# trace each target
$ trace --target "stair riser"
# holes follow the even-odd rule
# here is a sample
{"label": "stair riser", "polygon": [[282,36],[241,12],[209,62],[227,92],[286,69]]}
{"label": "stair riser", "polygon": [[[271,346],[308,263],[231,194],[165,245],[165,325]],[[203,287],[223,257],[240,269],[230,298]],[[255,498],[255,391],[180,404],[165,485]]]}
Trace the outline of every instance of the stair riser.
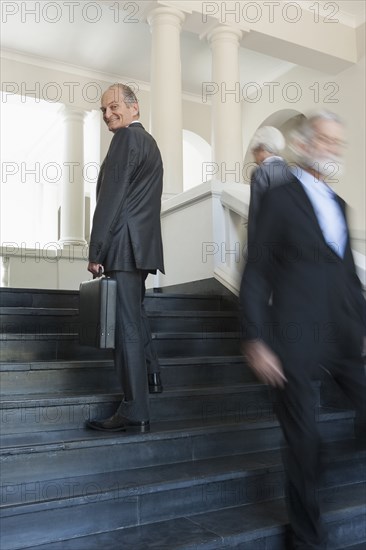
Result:
{"label": "stair riser", "polygon": [[[78,333],[79,329],[79,321],[77,315],[54,316],[52,315],[37,315],[36,309],[34,316],[28,315],[0,315],[0,333],[7,334],[33,334],[40,335],[56,333],[61,334],[71,334]],[[214,311],[210,317],[202,316],[198,312],[192,317],[183,316],[181,317],[158,317],[150,316],[149,321],[152,332],[197,332],[204,335],[208,332],[234,332],[238,330],[239,324],[238,320],[234,317],[230,318],[226,318],[215,317]]]}
{"label": "stair riser", "polygon": [[335,382],[328,378],[324,378],[322,382],[321,391],[321,402],[327,407],[337,408],[341,409],[345,409],[352,408],[352,404],[345,394]]}
{"label": "stair riser", "polygon": [[[112,354],[111,350],[98,350],[91,347],[81,346],[75,341],[71,341],[66,339],[42,340],[36,338],[32,340],[3,340],[1,343],[1,360],[11,362],[27,362],[65,360],[83,360],[112,359]],[[214,339],[208,338],[188,338],[170,339],[164,339],[160,338],[154,340],[155,346],[159,357],[173,357],[180,356],[184,357],[209,355],[213,356],[220,355],[238,355],[240,352],[239,340],[235,338]]]}
{"label": "stair riser", "polygon": [[234,332],[239,330],[239,322],[237,318],[233,317],[225,318],[215,317],[214,314],[210,317],[201,317],[198,312],[191,317],[183,317],[179,318],[175,317],[162,317],[158,318],[154,317],[149,317],[149,321],[152,332],[197,332],[203,335],[203,338],[206,333],[214,332],[219,333]]}
{"label": "stair riser", "polygon": [[[205,423],[212,417],[220,418],[223,422],[227,417],[233,417],[235,422],[251,420],[259,421],[274,420],[274,416],[266,388],[258,390],[248,391],[236,394],[224,395],[171,396],[158,396],[150,399],[151,415],[152,422],[156,421],[169,420],[173,417],[177,420],[188,419],[198,419]],[[21,404],[17,407],[7,408],[2,409],[0,428],[2,435],[20,433],[82,428],[87,420],[95,418],[104,418],[114,413],[120,401],[115,399],[109,403],[90,404],[84,400],[80,403],[73,402],[67,405],[39,405],[34,407]]]}
{"label": "stair riser", "polygon": [[[196,296],[188,295],[184,296],[166,295],[157,294],[147,294],[144,302],[146,310],[155,311],[169,310],[167,311],[185,310],[189,311],[196,310],[228,310],[233,309],[233,300],[229,298],[216,296]],[[50,307],[61,308],[79,308],[79,296],[78,291],[70,292],[56,292],[27,290],[23,292],[1,289],[1,307],[31,307],[46,308]]]}
{"label": "stair riser", "polygon": [[330,550],[336,549],[339,550],[347,550],[348,546],[364,542],[363,549],[366,548],[366,507],[365,507],[361,514],[360,512],[354,514],[350,513],[349,517],[345,516],[338,521],[329,523],[327,527],[329,531],[329,546]]}
{"label": "stair riser", "polygon": [[113,367],[98,366],[98,367],[55,369],[31,370],[0,372],[0,386],[3,394],[8,396],[20,394],[24,395],[28,393],[43,394],[72,391],[96,392],[118,391],[118,386],[117,377]]}
{"label": "stair riser", "polygon": [[[113,366],[102,364],[95,366],[64,368],[60,363],[60,368],[40,369],[30,366],[23,370],[11,369],[11,364],[8,371],[0,372],[0,386],[4,395],[11,395],[31,393],[50,393],[66,391],[75,391],[82,390],[88,392],[117,390],[118,382]],[[233,364],[228,363],[220,365],[177,365],[161,366],[161,374],[165,390],[172,387],[213,386],[222,386],[247,383],[257,381],[251,371],[243,363]]]}
{"label": "stair riser", "polygon": [[75,341],[63,339],[45,340],[43,335],[40,339],[26,340],[5,340],[1,341],[1,360],[4,362],[19,362],[24,363],[41,361],[84,360],[105,360],[112,359],[112,351],[95,349],[91,347],[81,346]]}
{"label": "stair riser", "polygon": [[205,365],[173,366],[161,366],[161,376],[165,388],[173,387],[202,386],[220,386],[251,383],[256,383],[257,380],[250,369],[242,363],[234,364],[227,363],[222,365]]}
{"label": "stair riser", "polygon": [[73,334],[77,333],[79,329],[79,325],[77,317],[73,316],[43,316],[34,315],[33,317],[29,316],[22,316],[10,315],[12,316],[7,316],[0,321],[0,334],[17,334],[21,335],[34,334],[36,338],[45,334]]}
{"label": "stair riser", "polygon": [[110,402],[96,403],[74,403],[62,405],[40,405],[33,407],[22,404],[18,407],[3,409],[1,411],[1,417],[0,430],[2,435],[22,433],[38,432],[82,428],[87,420],[94,418],[106,418],[114,413],[118,405],[119,401],[111,400]]}
{"label": "stair riser", "polygon": [[43,308],[47,307],[64,308],[78,308],[79,302],[79,298],[78,291],[56,291],[28,289],[23,290],[9,289],[2,288],[1,291],[1,307],[34,307]]}
{"label": "stair riser", "polygon": [[333,494],[335,498],[340,489],[340,485],[349,483],[364,482],[366,481],[365,457],[358,458],[350,459],[339,462],[341,463],[334,462],[325,465],[324,469],[323,480],[324,485],[334,487]]}

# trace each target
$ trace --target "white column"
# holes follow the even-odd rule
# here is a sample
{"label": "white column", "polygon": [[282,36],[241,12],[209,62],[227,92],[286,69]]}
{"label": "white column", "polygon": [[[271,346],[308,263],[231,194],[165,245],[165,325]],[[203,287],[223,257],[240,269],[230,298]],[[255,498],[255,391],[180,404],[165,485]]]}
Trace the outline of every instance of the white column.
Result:
{"label": "white column", "polygon": [[84,125],[85,111],[68,107],[65,107],[64,114],[64,121],[66,125],[65,138],[65,159],[63,169],[62,194],[61,197],[61,227],[59,243],[63,246],[68,245],[85,245],[86,243],[84,236],[85,218],[85,209],[84,186],[83,172],[84,160]]}
{"label": "white column", "polygon": [[242,34],[240,30],[223,26],[219,26],[212,30],[207,36],[212,52],[212,81],[209,88],[212,99],[212,135],[213,161],[218,171],[216,179],[222,182],[242,182],[243,155],[240,77],[239,66],[239,44]]}
{"label": "white column", "polygon": [[164,196],[168,197],[183,192],[183,168],[182,103],[181,65],[180,48],[180,31],[185,17],[184,13],[175,8],[159,7],[149,13],[148,18],[152,34],[151,73],[151,132],[156,140],[162,155],[164,166]]}

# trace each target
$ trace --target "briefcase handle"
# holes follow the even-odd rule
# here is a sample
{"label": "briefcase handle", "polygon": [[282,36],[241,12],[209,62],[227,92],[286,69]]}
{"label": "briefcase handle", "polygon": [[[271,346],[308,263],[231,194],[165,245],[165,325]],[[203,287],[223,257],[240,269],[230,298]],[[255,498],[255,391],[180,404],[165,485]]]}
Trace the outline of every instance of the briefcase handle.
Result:
{"label": "briefcase handle", "polygon": [[103,275],[104,277],[104,267],[102,266],[99,267],[98,275],[94,274],[93,275],[93,279],[102,277]]}

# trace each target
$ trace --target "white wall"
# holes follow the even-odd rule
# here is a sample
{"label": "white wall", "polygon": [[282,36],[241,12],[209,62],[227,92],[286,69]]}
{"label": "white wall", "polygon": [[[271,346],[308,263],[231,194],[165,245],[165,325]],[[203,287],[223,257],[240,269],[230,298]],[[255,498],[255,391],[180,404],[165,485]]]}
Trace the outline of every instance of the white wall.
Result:
{"label": "white wall", "polygon": [[[312,70],[297,67],[278,80],[278,85],[273,88],[274,96],[272,102],[268,97],[268,87],[257,102],[243,102],[243,127],[244,145],[243,158],[253,133],[268,117],[281,110],[290,110],[294,113],[302,113],[312,109],[324,107],[335,111],[341,115],[347,123],[349,147],[346,156],[346,175],[337,187],[337,191],[345,198],[351,209],[350,224],[354,234],[364,238],[365,228],[365,135],[364,131],[365,109],[363,93],[365,88],[365,58],[338,75],[328,75]],[[192,273],[186,274],[187,263],[196,264],[194,275],[197,279],[208,278],[215,268],[214,257],[202,261],[202,243],[212,241],[212,214],[214,206],[213,199],[205,198],[190,209],[188,218],[180,208],[175,209],[174,216],[165,213],[174,211],[174,198],[163,211],[162,223],[165,237],[165,253],[167,274],[159,283],[165,285],[192,280]],[[2,80],[7,90],[32,93],[32,89],[40,91],[45,99],[58,90],[62,95],[57,100],[88,110],[99,110],[100,92],[113,82],[113,77],[89,74],[81,69],[56,70],[50,66],[25,63],[20,59],[2,60]],[[207,141],[211,142],[211,109],[209,104],[201,104],[197,98],[184,96],[183,105],[183,127],[197,134]],[[150,109],[148,85],[137,82],[141,113],[141,122],[149,129]],[[100,128],[100,158],[103,159],[112,136],[102,122]],[[42,279],[45,273],[41,269],[37,274],[39,286],[46,286],[47,281]],[[74,89],[74,95],[70,96],[70,83],[78,84]],[[290,101],[299,88],[301,93],[296,101]],[[74,282],[74,288],[78,288],[79,280]],[[51,82],[55,83],[54,88],[48,87]]]}
{"label": "white wall", "polygon": [[243,102],[243,118],[244,154],[246,154],[249,143],[256,129],[274,113],[284,110],[289,112],[289,116],[299,113],[305,114],[310,111],[324,108],[336,112],[346,122],[348,147],[345,154],[346,173],[335,186],[335,190],[345,199],[350,208],[350,226],[354,235],[365,238],[365,227],[366,205],[365,182],[366,177],[365,162],[365,101],[364,97],[365,89],[365,56],[353,66],[337,75],[329,75],[308,69],[298,67],[293,69],[276,81],[273,91],[273,98],[269,97],[269,88],[266,88],[256,102]]}

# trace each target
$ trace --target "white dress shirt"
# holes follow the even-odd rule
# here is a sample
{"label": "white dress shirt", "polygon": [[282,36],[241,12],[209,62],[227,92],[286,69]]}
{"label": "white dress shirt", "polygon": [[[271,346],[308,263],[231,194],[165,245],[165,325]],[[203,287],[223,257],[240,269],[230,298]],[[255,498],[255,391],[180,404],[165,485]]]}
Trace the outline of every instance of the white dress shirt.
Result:
{"label": "white dress shirt", "polygon": [[338,256],[343,258],[348,237],[348,233],[345,218],[334,191],[324,182],[315,178],[315,176],[304,170],[294,167],[292,170],[294,174],[301,183],[313,207],[325,240]]}

